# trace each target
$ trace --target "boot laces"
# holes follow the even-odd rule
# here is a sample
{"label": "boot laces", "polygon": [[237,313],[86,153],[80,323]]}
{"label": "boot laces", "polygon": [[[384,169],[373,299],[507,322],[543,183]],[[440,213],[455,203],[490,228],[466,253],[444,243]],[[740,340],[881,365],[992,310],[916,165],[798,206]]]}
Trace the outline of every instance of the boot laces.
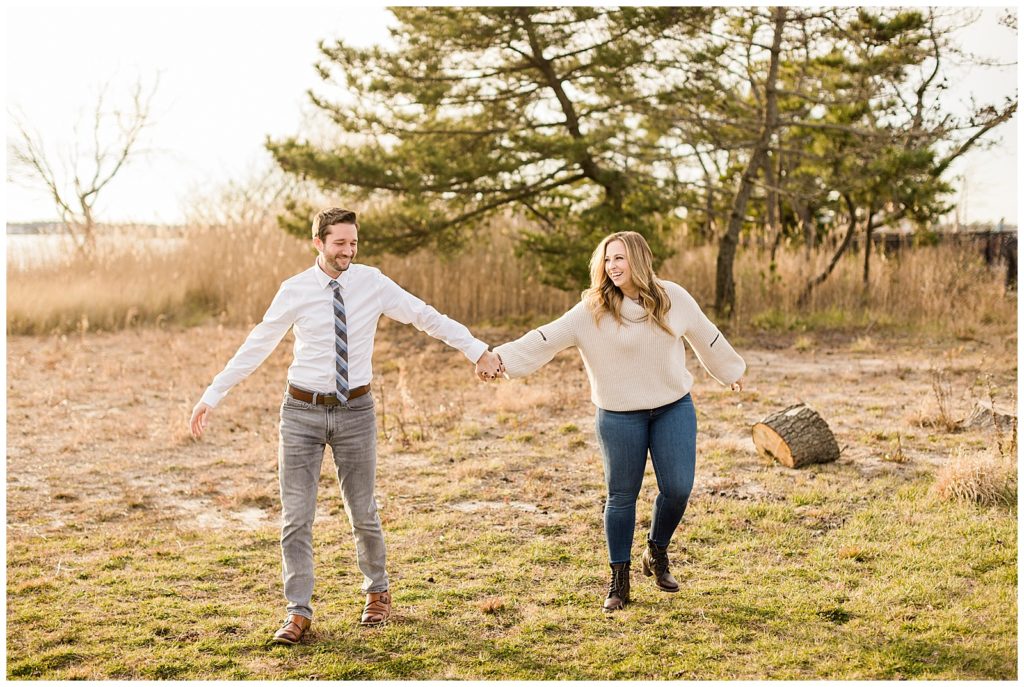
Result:
{"label": "boot laces", "polygon": [[617,568],[612,568],[612,576],[609,585],[609,589],[608,594],[610,598],[613,595],[622,596],[625,588],[625,584],[628,574],[628,568],[624,566]]}
{"label": "boot laces", "polygon": [[656,545],[649,545],[649,550],[651,561],[651,567],[656,569],[659,575],[668,571],[669,565],[669,560],[667,548],[662,549]]}

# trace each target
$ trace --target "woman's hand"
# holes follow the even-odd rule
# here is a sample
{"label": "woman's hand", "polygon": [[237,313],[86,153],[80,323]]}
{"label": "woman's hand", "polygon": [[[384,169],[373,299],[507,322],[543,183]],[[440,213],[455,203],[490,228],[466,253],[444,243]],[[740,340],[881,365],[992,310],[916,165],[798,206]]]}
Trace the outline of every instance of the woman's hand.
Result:
{"label": "woman's hand", "polygon": [[482,381],[489,381],[494,379],[505,372],[504,367],[498,355],[492,351],[485,351],[477,361],[475,371],[478,378]]}

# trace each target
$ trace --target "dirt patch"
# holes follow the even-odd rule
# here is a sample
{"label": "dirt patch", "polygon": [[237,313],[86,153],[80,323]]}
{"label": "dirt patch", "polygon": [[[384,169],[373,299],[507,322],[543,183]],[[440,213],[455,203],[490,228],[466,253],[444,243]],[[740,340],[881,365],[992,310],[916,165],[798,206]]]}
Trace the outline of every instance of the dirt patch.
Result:
{"label": "dirt patch", "polygon": [[[188,437],[187,420],[193,403],[248,333],[244,328],[201,327],[184,330],[142,330],[68,337],[9,337],[8,342],[8,521],[13,535],[75,525],[88,529],[144,511],[169,514],[182,528],[249,530],[277,526],[277,416],[291,351],[286,341],[257,372],[231,392],[213,414],[208,435],[199,443]],[[456,513],[556,513],[591,507],[604,494],[600,455],[593,439],[593,409],[578,354],[565,351],[535,376],[495,386],[479,383],[462,355],[407,327],[382,327],[376,354],[374,387],[380,429],[378,479],[383,502],[398,508],[444,509]],[[964,417],[987,390],[1016,388],[1016,357],[1002,342],[894,342],[860,353],[843,340],[801,351],[776,345],[741,350],[749,365],[742,394],[721,388],[690,358],[700,429],[695,494],[749,501],[774,501],[786,496],[764,479],[764,469],[787,475],[788,469],[762,464],[749,441],[750,425],[797,400],[809,404],[829,423],[843,451],[839,463],[808,470],[869,478],[875,475],[914,474],[941,466],[955,445],[993,445],[992,428],[952,434],[927,424],[934,405],[933,371],[941,367],[952,381],[951,412]],[[329,451],[322,470],[320,497],[323,514],[336,516],[341,507]],[[486,329],[480,334],[496,344],[520,333]],[[905,460],[898,463],[885,458],[898,442]],[[54,360],[60,361],[62,375],[53,375]]]}
{"label": "dirt patch", "polygon": [[535,514],[548,515],[548,511],[533,504],[514,501],[505,502],[501,501],[466,501],[457,503],[449,504],[449,508],[464,513],[476,513],[484,510],[497,511],[513,510]]}
{"label": "dirt patch", "polygon": [[729,477],[718,477],[695,482],[693,494],[698,495],[705,495],[740,500],[766,501],[771,500],[783,500],[784,496],[770,493],[765,486],[752,479],[740,479]]}
{"label": "dirt patch", "polygon": [[219,529],[236,529],[255,530],[275,525],[277,521],[262,509],[251,507],[235,511],[218,508],[209,500],[183,498],[171,501],[173,508],[182,516],[180,528]]}

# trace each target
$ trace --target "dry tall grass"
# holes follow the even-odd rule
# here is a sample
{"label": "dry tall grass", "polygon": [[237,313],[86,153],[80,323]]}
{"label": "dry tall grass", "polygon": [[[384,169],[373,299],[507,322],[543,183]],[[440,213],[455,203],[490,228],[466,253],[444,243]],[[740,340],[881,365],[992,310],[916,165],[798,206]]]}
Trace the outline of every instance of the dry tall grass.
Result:
{"label": "dry tall grass", "polygon": [[[138,324],[171,322],[188,325],[212,317],[226,324],[250,324],[259,320],[281,281],[311,264],[313,254],[308,243],[285,234],[268,221],[258,226],[191,227],[183,231],[183,241],[174,249],[155,253],[127,234],[119,249],[108,249],[90,261],[80,261],[70,254],[39,268],[8,264],[8,333],[19,334],[118,329]],[[861,256],[850,255],[815,293],[808,307],[800,311],[795,301],[807,278],[821,269],[829,256],[823,253],[808,260],[800,250],[779,251],[777,272],[767,270],[768,255],[755,249],[740,251],[735,267],[738,305],[734,328],[797,329],[873,327],[921,328],[968,337],[980,329],[1016,330],[1016,299],[1004,290],[999,272],[987,269],[975,255],[949,246],[908,251],[898,258],[876,257],[866,298],[861,283]],[[524,227],[520,222],[499,220],[465,252],[449,257],[426,251],[401,258],[374,252],[373,236],[363,235],[361,260],[378,266],[401,285],[449,315],[468,324],[515,321],[519,323],[556,316],[578,301],[578,293],[567,293],[539,284],[531,259],[514,256],[514,234]],[[714,299],[715,246],[690,247],[680,237],[675,254],[662,265],[660,275],[685,285],[708,311]]]}
{"label": "dry tall grass", "polygon": [[[740,250],[734,267],[737,295],[737,326],[776,329],[802,329],[882,326],[924,328],[959,336],[971,336],[981,329],[1016,330],[1016,296],[1005,289],[1000,270],[987,268],[977,253],[951,246],[935,246],[908,250],[897,256],[874,255],[867,292],[862,283],[863,254],[849,254],[842,259],[827,281],[815,290],[806,309],[797,308],[797,299],[808,279],[819,274],[832,255],[828,252],[817,253],[808,260],[802,249],[779,250],[776,272],[769,271],[769,253],[756,249]],[[711,245],[688,249],[680,240],[676,254],[663,265],[659,274],[684,285],[701,304],[713,304],[717,248]]]}
{"label": "dry tall grass", "polygon": [[185,229],[179,246],[156,252],[127,232],[120,241],[87,260],[69,253],[50,263],[25,267],[8,266],[7,324],[9,334],[32,334],[92,330],[115,330],[136,324],[169,322],[189,324],[213,317],[229,323],[254,322],[260,318],[282,280],[308,266],[312,259],[312,249],[270,225],[249,230],[222,226]]}
{"label": "dry tall grass", "polygon": [[1017,474],[1015,460],[991,450],[983,451],[972,451],[961,446],[954,449],[949,461],[938,471],[932,493],[944,500],[957,500],[971,502],[981,505],[1014,505],[1017,500]]}

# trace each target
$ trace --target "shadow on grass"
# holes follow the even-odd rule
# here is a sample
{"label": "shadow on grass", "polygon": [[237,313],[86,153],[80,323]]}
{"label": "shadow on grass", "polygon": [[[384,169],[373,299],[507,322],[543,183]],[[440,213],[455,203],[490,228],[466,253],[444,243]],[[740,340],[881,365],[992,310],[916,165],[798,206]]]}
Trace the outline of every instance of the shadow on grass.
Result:
{"label": "shadow on grass", "polygon": [[1017,651],[1008,656],[1004,649],[996,645],[963,647],[956,644],[947,637],[932,640],[901,636],[880,643],[864,642],[860,646],[861,666],[850,666],[852,674],[865,679],[991,679],[997,675],[1006,680],[1016,680]]}
{"label": "shadow on grass", "polygon": [[305,642],[294,647],[279,647],[268,643],[263,648],[276,655],[285,655],[284,662],[290,665],[280,677],[287,679],[490,679],[562,679],[583,677],[581,673],[567,671],[538,652],[528,643],[519,644],[514,638],[490,638],[482,635],[479,628],[463,627],[448,621],[397,615],[383,627],[367,628],[351,625],[343,627],[332,624],[314,631]]}

